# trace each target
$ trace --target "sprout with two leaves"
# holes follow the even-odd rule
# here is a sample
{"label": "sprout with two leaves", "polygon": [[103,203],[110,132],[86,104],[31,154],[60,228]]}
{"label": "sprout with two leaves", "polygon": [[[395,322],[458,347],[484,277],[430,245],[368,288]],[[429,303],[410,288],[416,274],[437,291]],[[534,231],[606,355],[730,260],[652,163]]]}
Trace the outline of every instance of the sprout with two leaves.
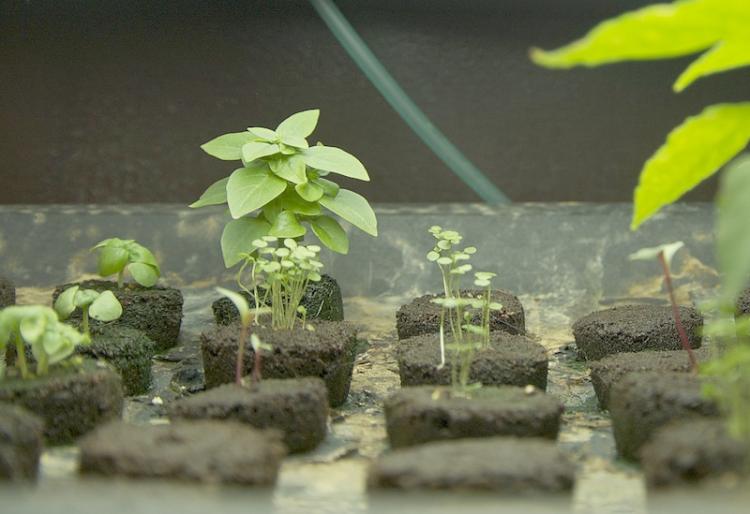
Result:
{"label": "sprout with two leaves", "polygon": [[98,252],[98,271],[102,278],[117,274],[118,288],[122,289],[124,282],[124,276],[126,269],[136,282],[145,287],[153,287],[160,277],[160,268],[152,252],[147,248],[133,240],[124,240],[117,238],[112,238],[101,241],[90,250]]}
{"label": "sprout with two leaves", "polygon": [[35,306],[11,306],[0,311],[0,378],[5,372],[5,351],[8,344],[14,344],[16,352],[16,366],[19,370],[23,380],[32,376],[27,363],[25,351],[25,345],[29,345],[36,362],[36,376],[47,375],[50,366],[65,360],[74,353],[76,346],[90,343],[88,335],[82,334],[70,326],[60,322],[54,310],[45,306]]}
{"label": "sprout with two leaves", "polygon": [[114,321],[122,316],[122,306],[113,293],[109,291],[100,292],[90,289],[83,289],[76,285],[69,288],[59,295],[54,304],[54,309],[61,320],[68,319],[77,308],[82,310],[82,329],[85,335],[90,336],[89,318],[104,322]]}
{"label": "sprout with two leaves", "polygon": [[[444,230],[438,226],[433,226],[428,230],[436,240],[435,246],[427,255],[428,260],[437,264],[440,270],[443,282],[444,296],[431,301],[441,306],[439,331],[440,336],[441,368],[445,365],[445,349],[452,350],[455,359],[451,369],[453,387],[466,391],[481,384],[468,384],[471,365],[475,352],[490,345],[490,317],[491,311],[503,310],[500,303],[491,301],[492,290],[491,281],[497,274],[490,272],[474,272],[474,286],[482,289],[480,294],[462,296],[461,284],[462,278],[472,270],[472,265],[467,262],[477,250],[473,246],[457,249],[463,238],[456,230]],[[445,333],[446,317],[453,341],[449,344],[445,344]]]}

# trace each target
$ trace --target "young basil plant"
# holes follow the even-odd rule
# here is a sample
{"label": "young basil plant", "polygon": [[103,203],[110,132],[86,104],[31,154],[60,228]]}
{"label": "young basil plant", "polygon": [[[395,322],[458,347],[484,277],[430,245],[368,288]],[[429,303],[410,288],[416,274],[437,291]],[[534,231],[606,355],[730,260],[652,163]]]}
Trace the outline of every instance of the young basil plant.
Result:
{"label": "young basil plant", "polygon": [[229,176],[211,185],[191,207],[196,208],[227,203],[232,219],[225,227],[221,239],[221,247],[226,267],[231,267],[244,260],[243,255],[252,252],[251,242],[267,235],[282,238],[299,238],[306,235],[309,227],[322,244],[337,253],[348,254],[349,242],[347,234],[334,216],[325,213],[324,209],[373,236],[377,236],[377,222],[374,212],[365,198],[355,192],[341,188],[327,177],[331,173],[369,182],[369,176],[364,166],[356,157],[339,148],[321,145],[310,146],[307,139],[316,127],[320,111],[316,109],[299,112],[282,121],[274,130],[261,127],[250,127],[244,132],[224,134],[204,144],[200,147],[211,156],[224,160],[240,160],[242,165]]}
{"label": "young basil plant", "polygon": [[161,274],[160,268],[152,252],[148,249],[134,240],[124,240],[117,238],[110,238],[100,242],[91,249],[99,251],[98,260],[98,272],[103,278],[116,274],[118,288],[122,288],[124,284],[124,276],[126,269],[136,282],[145,287],[151,287],[155,285]]}
{"label": "young basil plant", "polygon": [[70,326],[60,322],[54,310],[45,306],[33,305],[31,306],[11,306],[0,311],[0,374],[0,379],[5,370],[5,350],[8,344],[14,344],[16,352],[16,366],[19,370],[23,380],[32,376],[27,363],[24,345],[28,344],[36,361],[36,375],[40,376],[48,373],[49,366],[62,362],[74,353],[76,346],[90,343],[88,335],[82,334]]}
{"label": "young basil plant", "polygon": [[100,292],[89,289],[82,289],[78,286],[72,286],[59,295],[54,304],[54,308],[61,320],[67,319],[79,307],[82,312],[82,329],[85,335],[90,336],[89,317],[99,321],[107,322],[117,320],[122,314],[122,306],[115,296],[111,291]]}

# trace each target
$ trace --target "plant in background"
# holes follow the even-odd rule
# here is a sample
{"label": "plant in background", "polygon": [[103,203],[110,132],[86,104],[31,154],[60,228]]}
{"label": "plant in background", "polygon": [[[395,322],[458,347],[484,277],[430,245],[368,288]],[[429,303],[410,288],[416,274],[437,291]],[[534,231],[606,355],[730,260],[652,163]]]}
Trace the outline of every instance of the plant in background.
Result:
{"label": "plant in background", "polygon": [[[456,230],[444,230],[438,226],[432,226],[429,231],[437,241],[434,247],[427,255],[428,261],[437,263],[441,273],[444,292],[443,298],[436,298],[431,301],[440,306],[440,321],[439,326],[441,362],[440,367],[444,367],[446,349],[452,352],[451,378],[453,387],[465,393],[482,384],[469,384],[470,369],[475,352],[490,345],[490,313],[494,310],[502,310],[502,304],[491,301],[491,280],[497,274],[489,272],[475,272],[474,285],[483,289],[479,294],[463,293],[461,287],[461,278],[472,270],[472,265],[467,262],[476,251],[476,247],[466,247],[461,250],[457,249],[463,238]],[[445,339],[446,318],[451,334],[451,342],[446,344]]]}
{"label": "plant in background", "polygon": [[634,253],[629,256],[630,260],[648,260],[657,259],[660,264],[668,294],[677,331],[683,348],[687,352],[692,372],[698,373],[698,363],[690,344],[686,331],[680,317],[679,306],[676,301],[673,288],[670,268],[672,260],[676,252],[684,246],[683,242],[679,241],[674,243],[661,245],[649,248],[644,248]]}
{"label": "plant in background", "polygon": [[309,146],[307,138],[317,126],[319,110],[309,110],[294,114],[281,122],[275,130],[259,127],[249,127],[246,132],[229,133],[216,138],[201,146],[207,154],[223,160],[240,160],[243,164],[229,176],[211,185],[191,207],[195,208],[227,203],[232,219],[225,227],[221,237],[221,247],[226,268],[232,267],[245,259],[244,255],[253,251],[252,242],[264,236],[283,238],[299,238],[305,236],[308,225],[323,245],[336,252],[346,254],[349,248],[348,236],[335,218],[324,213],[324,208],[372,236],[377,236],[377,222],[374,212],[365,198],[355,192],[341,188],[334,182],[324,177],[332,173],[369,182],[367,170],[357,158],[341,149],[322,145]]}
{"label": "plant in background", "polygon": [[36,362],[36,376],[47,375],[50,366],[62,362],[74,353],[76,346],[89,343],[90,339],[70,326],[60,322],[54,310],[44,306],[11,306],[0,311],[0,378],[5,372],[5,349],[8,344],[14,344],[16,352],[16,365],[23,379],[31,377],[26,358],[25,345],[29,345]]}
{"label": "plant in background", "polygon": [[65,290],[57,299],[54,304],[54,309],[61,320],[67,319],[78,307],[82,312],[82,329],[85,335],[90,336],[89,317],[102,322],[114,321],[122,316],[122,306],[113,293],[109,291],[100,292],[90,289],[82,289],[78,286],[72,286]]}
{"label": "plant in background", "polygon": [[[243,385],[244,354],[249,327],[253,319],[252,311],[245,298],[239,294],[221,287],[217,287],[216,291],[225,296],[234,304],[240,315],[240,325],[241,327],[238,342],[238,352],[236,361],[235,382],[239,386]],[[252,380],[254,384],[261,380],[262,364],[262,351],[271,349],[270,345],[261,342],[256,334],[251,334],[250,338],[254,353],[254,361],[252,373]]]}
{"label": "plant in background", "polygon": [[99,252],[98,259],[98,271],[102,278],[117,274],[118,289],[124,286],[124,276],[126,269],[136,282],[145,287],[151,287],[156,284],[160,275],[160,268],[152,252],[145,247],[133,240],[124,240],[117,238],[110,238],[100,242],[91,249]]}
{"label": "plant in background", "polygon": [[[271,313],[272,329],[293,329],[298,319],[303,327],[313,328],[306,324],[306,309],[300,304],[308,283],[320,281],[323,264],[317,259],[321,248],[315,245],[303,245],[290,238],[284,239],[281,245],[275,236],[264,236],[253,241],[250,253],[244,254],[244,261],[237,275],[237,282],[240,288],[252,295],[255,300],[256,309],[264,308]],[[245,283],[245,275],[249,268],[249,288]],[[256,324],[261,314],[259,309],[255,317]]]}

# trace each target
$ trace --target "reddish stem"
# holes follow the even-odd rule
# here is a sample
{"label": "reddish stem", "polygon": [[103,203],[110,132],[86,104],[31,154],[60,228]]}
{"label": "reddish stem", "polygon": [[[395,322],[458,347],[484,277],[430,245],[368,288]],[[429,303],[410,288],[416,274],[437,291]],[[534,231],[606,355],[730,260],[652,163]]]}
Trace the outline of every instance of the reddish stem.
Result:
{"label": "reddish stem", "polygon": [[247,327],[243,323],[241,330],[239,338],[238,352],[236,362],[236,366],[235,381],[237,385],[242,386],[242,378],[244,366],[244,355],[245,347],[247,336]]}
{"label": "reddish stem", "polygon": [[681,320],[679,309],[675,299],[671,278],[670,270],[663,251],[660,251],[658,257],[662,267],[671,304],[673,315],[678,333],[683,347],[688,354],[691,370],[696,374],[698,370],[698,366],[696,358],[689,342],[688,337]]}

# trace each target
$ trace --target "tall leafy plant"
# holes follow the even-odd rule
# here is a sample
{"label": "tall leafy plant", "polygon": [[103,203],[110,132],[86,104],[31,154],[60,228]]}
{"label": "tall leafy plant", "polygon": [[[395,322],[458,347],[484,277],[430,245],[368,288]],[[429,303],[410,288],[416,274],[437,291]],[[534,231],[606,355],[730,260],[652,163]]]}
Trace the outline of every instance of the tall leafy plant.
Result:
{"label": "tall leafy plant", "polygon": [[341,188],[327,177],[331,173],[369,182],[369,176],[364,166],[356,157],[339,148],[318,144],[311,147],[307,140],[317,125],[320,110],[308,110],[294,114],[283,121],[273,130],[261,127],[251,127],[243,132],[224,134],[202,145],[202,149],[211,156],[228,161],[241,160],[241,166],[233,171],[231,175],[212,184],[191,207],[195,208],[226,204],[233,219],[225,226],[221,239],[221,247],[226,267],[231,267],[243,260],[243,255],[253,251],[252,242],[266,236],[282,238],[299,238],[306,235],[309,227],[322,244],[336,252],[344,254],[348,253],[349,241],[347,234],[333,214],[372,236],[377,236],[377,222],[374,212],[365,198],[355,192]]}

